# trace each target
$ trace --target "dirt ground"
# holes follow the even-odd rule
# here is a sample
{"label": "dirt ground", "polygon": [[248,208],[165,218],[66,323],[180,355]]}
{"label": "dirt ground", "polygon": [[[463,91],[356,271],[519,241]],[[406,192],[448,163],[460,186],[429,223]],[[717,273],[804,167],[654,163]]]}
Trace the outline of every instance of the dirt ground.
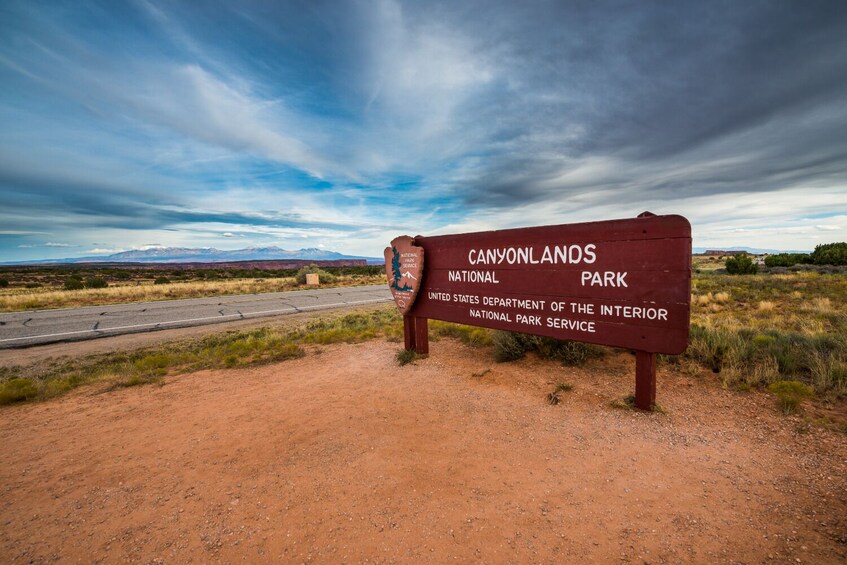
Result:
{"label": "dirt ground", "polygon": [[[89,387],[52,402],[0,408],[0,525],[0,562],[261,562],[544,563],[597,562],[704,563],[739,562],[844,563],[847,559],[847,436],[777,414],[771,395],[723,391],[710,380],[679,375],[660,367],[657,398],[666,413],[644,414],[611,406],[633,390],[634,357],[621,353],[579,369],[566,368],[532,357],[515,363],[495,364],[489,352],[445,340],[431,343],[431,357],[401,368],[395,362],[398,345],[381,342],[323,347],[298,360],[251,369],[206,372],[167,378],[163,387],[152,385],[104,393]],[[575,385],[555,407],[544,398],[560,380]]]}

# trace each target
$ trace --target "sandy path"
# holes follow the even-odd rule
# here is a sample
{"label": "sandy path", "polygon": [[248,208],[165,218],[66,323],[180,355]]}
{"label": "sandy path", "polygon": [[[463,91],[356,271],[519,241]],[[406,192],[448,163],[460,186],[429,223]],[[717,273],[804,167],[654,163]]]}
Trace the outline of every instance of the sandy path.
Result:
{"label": "sandy path", "polygon": [[[611,408],[609,402],[631,391],[633,359],[625,353],[585,369],[566,369],[536,358],[498,366],[487,353],[444,340],[432,344],[432,357],[398,369],[393,359],[397,346],[377,341],[355,346],[333,346],[299,360],[254,369],[206,372],[170,378],[163,387],[148,386],[97,395],[90,388],[55,401],[0,409],[0,441],[2,445],[0,562],[60,561],[205,562],[575,562],[619,560],[645,562],[775,562],[842,563],[847,559],[847,451],[845,435],[818,429],[798,434],[798,419],[778,416],[768,395],[732,393],[660,370],[659,399],[668,414],[649,415]],[[543,398],[560,379],[576,385],[559,406],[549,406]]]}

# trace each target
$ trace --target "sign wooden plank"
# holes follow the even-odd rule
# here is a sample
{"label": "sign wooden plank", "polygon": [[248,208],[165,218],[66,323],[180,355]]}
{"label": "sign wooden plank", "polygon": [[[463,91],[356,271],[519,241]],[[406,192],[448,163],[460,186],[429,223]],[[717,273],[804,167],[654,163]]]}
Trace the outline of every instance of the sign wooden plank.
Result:
{"label": "sign wooden plank", "polygon": [[[405,348],[428,354],[427,323],[428,318],[630,349],[636,350],[636,381],[635,406],[650,411],[656,399],[656,353],[679,354],[687,348],[689,333],[691,270],[691,226],[683,216],[656,216],[646,212],[635,219],[629,219],[429,237],[399,236],[385,252],[387,278],[399,310],[404,314]],[[421,272],[424,255],[428,263]]]}
{"label": "sign wooden plank", "polygon": [[691,253],[691,230],[689,222],[681,216],[649,216],[630,219],[463,234],[414,238],[415,245],[423,248],[427,261],[417,299],[408,314],[418,318],[431,318],[492,328],[633,349],[649,353],[679,354],[687,348],[690,309]]}

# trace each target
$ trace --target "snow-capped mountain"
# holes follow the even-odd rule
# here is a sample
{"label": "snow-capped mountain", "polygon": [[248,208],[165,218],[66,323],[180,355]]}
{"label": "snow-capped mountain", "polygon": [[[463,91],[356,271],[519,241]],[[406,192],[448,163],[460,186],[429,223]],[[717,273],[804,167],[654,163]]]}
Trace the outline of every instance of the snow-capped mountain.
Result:
{"label": "snow-capped mountain", "polygon": [[94,256],[26,262],[31,264],[104,262],[109,263],[177,263],[251,261],[272,260],[314,260],[318,261],[329,260],[364,259],[370,262],[382,263],[382,259],[347,255],[319,248],[307,248],[296,250],[288,250],[274,246],[268,247],[255,247],[233,250],[222,250],[210,248],[153,247],[145,249],[125,251],[104,256]]}

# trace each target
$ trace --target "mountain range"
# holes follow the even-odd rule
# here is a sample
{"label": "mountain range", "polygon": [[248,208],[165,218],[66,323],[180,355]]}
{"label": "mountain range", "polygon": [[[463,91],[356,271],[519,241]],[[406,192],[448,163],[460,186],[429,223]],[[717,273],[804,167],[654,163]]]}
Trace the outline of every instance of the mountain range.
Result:
{"label": "mountain range", "polygon": [[365,259],[370,263],[384,263],[382,258],[347,255],[318,248],[307,248],[296,250],[288,250],[274,246],[268,247],[255,247],[233,250],[222,250],[210,248],[154,247],[145,249],[125,251],[104,256],[94,256],[19,262],[4,264],[51,264],[100,263],[203,263],[243,261],[280,260],[313,260],[317,261],[334,260]]}

